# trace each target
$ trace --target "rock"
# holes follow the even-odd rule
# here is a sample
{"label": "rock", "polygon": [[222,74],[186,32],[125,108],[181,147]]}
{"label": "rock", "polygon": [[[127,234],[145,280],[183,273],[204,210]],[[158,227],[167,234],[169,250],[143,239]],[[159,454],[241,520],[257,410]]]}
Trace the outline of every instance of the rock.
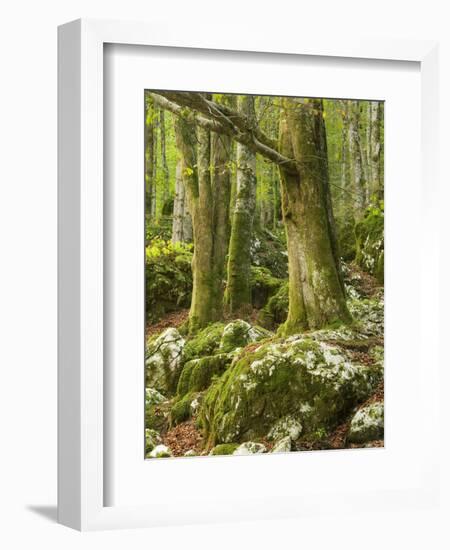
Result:
{"label": "rock", "polygon": [[159,392],[153,388],[146,388],[146,393],[145,400],[146,406],[156,405],[162,403],[167,400],[167,398]]}
{"label": "rock", "polygon": [[174,426],[190,418],[196,414],[199,409],[201,403],[202,393],[197,393],[190,392],[178,399],[177,399],[172,403],[170,411],[170,426]]}
{"label": "rock", "polygon": [[245,455],[258,454],[263,453],[267,451],[266,447],[260,443],[250,442],[246,442],[237,447],[233,454],[234,455],[239,456]]}
{"label": "rock", "polygon": [[220,354],[193,359],[184,364],[177,386],[177,396],[181,397],[190,392],[196,392],[201,391],[209,387],[213,377],[222,374],[231,363],[232,359],[232,354]]}
{"label": "rock", "polygon": [[348,442],[353,443],[366,443],[373,440],[382,439],[384,436],[384,404],[381,402],[375,402],[360,408],[356,413],[352,419],[347,437]]}
{"label": "rock", "polygon": [[157,445],[161,444],[162,440],[160,435],[157,431],[152,429],[146,428],[145,431],[145,437],[146,453],[147,453],[153,450]]}
{"label": "rock", "polygon": [[302,425],[298,420],[289,415],[278,420],[272,427],[269,432],[267,436],[269,440],[274,440],[276,441],[282,438],[288,437],[292,440],[297,440],[300,436],[303,429]]}
{"label": "rock", "polygon": [[223,332],[220,345],[221,351],[225,353],[231,352],[237,348],[244,347],[250,343],[266,338],[272,335],[270,332],[260,327],[253,327],[245,321],[239,319],[226,325]]}
{"label": "rock", "polygon": [[220,455],[232,455],[234,452],[239,446],[239,444],[235,443],[228,443],[224,444],[220,444],[216,446],[210,451],[209,455],[213,456]]}
{"label": "rock", "polygon": [[283,323],[286,321],[289,305],[288,286],[288,282],[284,282],[280,287],[276,293],[270,297],[267,303],[259,313],[257,319],[260,324],[267,329],[273,329],[278,325]]}
{"label": "rock", "polygon": [[[168,420],[171,404],[169,400],[162,401],[158,398],[156,402],[151,398],[147,400],[147,391],[146,393],[145,416],[145,424],[146,428],[154,430],[158,432],[163,432],[168,426]],[[152,397],[155,395],[153,392]]]}
{"label": "rock", "polygon": [[182,365],[182,354],[185,343],[185,341],[176,328],[168,328],[158,337],[149,343],[146,353],[146,386],[154,389],[164,394],[169,395],[175,392]]}
{"label": "rock", "polygon": [[222,336],[225,325],[222,323],[218,322],[210,325],[200,331],[193,337],[187,341],[183,351],[183,362],[186,363],[191,360],[196,358],[214,355],[219,349]]}
{"label": "rock", "polygon": [[274,277],[270,271],[270,270],[264,267],[251,266],[251,278],[250,282],[251,286],[252,302],[253,307],[260,309],[265,306],[269,298],[276,293],[284,282],[284,280]]}
{"label": "rock", "polygon": [[191,449],[190,449],[184,453],[184,456],[187,457],[192,457],[197,456],[197,452],[195,450]]}
{"label": "rock", "polygon": [[281,453],[290,452],[292,447],[291,437],[287,436],[277,442],[274,446],[271,451],[273,453]]}
{"label": "rock", "polygon": [[149,453],[147,453],[146,458],[161,458],[172,457],[172,453],[170,449],[166,446],[162,444],[155,446],[155,448]]}
{"label": "rock", "polygon": [[383,284],[384,276],[384,212],[382,208],[378,207],[372,207],[367,209],[365,217],[355,225],[356,247],[356,262],[362,269],[376,277],[379,282]]}
{"label": "rock", "polygon": [[200,417],[208,444],[246,441],[265,436],[288,416],[303,427],[302,436],[322,428],[326,429],[336,426],[352,409],[355,405],[368,397],[382,377],[382,367],[376,364],[367,366],[352,362],[344,349],[305,336],[297,335],[280,342],[270,342],[264,343],[237,360],[205,393],[200,412]]}

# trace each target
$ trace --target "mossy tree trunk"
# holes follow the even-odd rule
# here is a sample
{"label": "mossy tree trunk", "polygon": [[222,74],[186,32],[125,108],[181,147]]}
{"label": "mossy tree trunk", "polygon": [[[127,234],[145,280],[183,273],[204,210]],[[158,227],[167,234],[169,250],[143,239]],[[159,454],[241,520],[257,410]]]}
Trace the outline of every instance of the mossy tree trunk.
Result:
{"label": "mossy tree trunk", "polygon": [[326,326],[351,322],[351,318],[346,305],[344,290],[340,273],[328,181],[322,100],[304,100],[285,98],[283,102],[283,110],[280,125],[280,149],[283,155],[296,160],[298,172],[287,171],[280,165],[283,216],[286,228],[289,266],[289,310],[286,322],[281,329],[282,334],[290,334],[304,330],[321,328]]}
{"label": "mossy tree trunk", "polygon": [[[237,143],[237,181],[228,258],[228,276],[225,300],[229,311],[234,314],[247,314],[252,310],[250,281],[251,261],[250,254],[254,214],[256,203],[256,154],[243,144]],[[250,125],[256,125],[254,102],[253,96],[247,95],[238,97],[238,111],[246,118]]]}
{"label": "mossy tree trunk", "polygon": [[[176,122],[176,136],[177,146],[181,154],[182,177],[186,191],[192,222],[194,250],[192,263],[193,285],[192,298],[189,319],[189,331],[192,333],[212,322],[221,318],[223,299],[223,273],[228,235],[223,222],[229,218],[228,208],[230,183],[225,171],[217,170],[211,175],[211,160],[224,160],[226,149],[221,149],[223,142],[219,145],[214,135],[214,154],[211,158],[211,131],[200,127],[196,128],[179,117]],[[217,189],[217,194],[213,190],[213,184]]]}
{"label": "mossy tree trunk", "polygon": [[231,168],[230,164],[231,160],[232,143],[230,137],[212,132],[211,135],[211,154],[212,176],[213,198],[214,205],[213,216],[213,227],[214,235],[213,252],[214,286],[213,291],[215,294],[214,302],[220,307],[220,313],[222,313],[223,300],[226,277],[226,259],[230,237],[230,214],[231,178]]}
{"label": "mossy tree trunk", "polygon": [[371,112],[370,125],[371,129],[370,154],[371,176],[371,194],[376,197],[379,198],[383,196],[383,174],[382,151],[382,145],[381,141],[384,104],[381,102],[375,101],[371,103]]}
{"label": "mossy tree trunk", "polygon": [[167,162],[166,145],[166,126],[165,113],[164,109],[160,109],[159,118],[160,131],[161,147],[161,163],[163,175],[163,179],[162,202],[163,208],[165,208],[169,199],[169,171]]}

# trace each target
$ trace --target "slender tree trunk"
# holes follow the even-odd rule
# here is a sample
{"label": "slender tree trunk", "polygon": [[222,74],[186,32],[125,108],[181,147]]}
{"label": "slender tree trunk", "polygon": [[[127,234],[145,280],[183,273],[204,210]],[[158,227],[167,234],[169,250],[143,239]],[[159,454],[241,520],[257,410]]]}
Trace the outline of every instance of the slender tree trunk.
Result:
{"label": "slender tree trunk", "polygon": [[145,205],[146,217],[152,217],[153,213],[152,203],[153,199],[153,188],[155,183],[154,176],[154,133],[153,112],[154,110],[152,97],[146,97],[145,106],[146,113],[145,116]]}
{"label": "slender tree trunk", "polygon": [[161,147],[161,164],[163,175],[162,203],[164,209],[169,199],[169,171],[167,163],[166,146],[166,133],[165,114],[164,109],[160,109],[160,125]]}
{"label": "slender tree trunk", "polygon": [[220,303],[220,314],[222,314],[223,298],[226,279],[226,259],[230,237],[230,207],[231,185],[231,157],[232,145],[230,137],[212,132],[211,137],[211,155],[213,194],[214,211],[213,216],[214,245],[213,250],[213,257],[214,275],[216,282],[214,286],[215,298],[214,300],[218,308]]}
{"label": "slender tree trunk", "polygon": [[296,175],[280,166],[283,216],[286,228],[289,265],[289,309],[287,321],[280,330],[282,334],[290,334],[304,330],[321,328],[329,325],[347,323],[351,318],[347,308],[336,258],[335,237],[333,237],[331,204],[329,193],[326,156],[324,149],[323,109],[321,100],[302,100],[285,98],[283,102],[283,113],[280,125],[280,146],[283,155],[295,159],[298,167]]}
{"label": "slender tree trunk", "polygon": [[182,170],[182,160],[179,158],[176,165],[175,184],[175,190],[172,229],[172,243],[183,242],[190,242],[192,239],[192,223],[188,207],[184,184],[183,185]]}
{"label": "slender tree trunk", "polygon": [[180,117],[176,122],[176,137],[178,149],[181,153],[182,164],[181,169],[191,214],[194,246],[194,254],[192,260],[192,275],[193,283],[191,307],[189,314],[189,332],[195,332],[209,323],[220,318],[222,313],[222,284],[217,279],[217,272],[215,264],[215,218],[214,197],[211,178],[211,138],[210,131],[203,128],[195,128]]}
{"label": "slender tree trunk", "polygon": [[381,134],[383,115],[383,103],[376,101],[371,102],[371,124],[372,130],[371,134],[370,155],[371,171],[372,175],[371,186],[371,195],[377,196],[382,195],[383,181],[381,155]]}
{"label": "slender tree trunk", "polygon": [[[256,197],[256,154],[243,144],[237,143],[237,179],[236,196],[234,208],[228,259],[228,273],[226,297],[226,302],[231,313],[239,313],[246,314],[250,312],[252,307],[251,302],[250,272],[251,264],[250,253]],[[255,122],[254,100],[253,96],[239,96],[238,103],[239,112],[245,115],[251,124]]]}
{"label": "slender tree trunk", "polygon": [[153,106],[153,133],[152,174],[151,199],[151,209],[150,214],[152,219],[156,219],[157,205],[157,192],[156,185],[158,169],[158,144],[159,116],[158,118],[159,111],[159,107]]}
{"label": "slender tree trunk", "polygon": [[360,115],[358,102],[356,100],[351,106],[351,114],[349,124],[349,133],[350,151],[352,162],[352,168],[353,190],[355,198],[354,202],[356,218],[362,218],[366,204],[366,183],[361,145],[360,130]]}

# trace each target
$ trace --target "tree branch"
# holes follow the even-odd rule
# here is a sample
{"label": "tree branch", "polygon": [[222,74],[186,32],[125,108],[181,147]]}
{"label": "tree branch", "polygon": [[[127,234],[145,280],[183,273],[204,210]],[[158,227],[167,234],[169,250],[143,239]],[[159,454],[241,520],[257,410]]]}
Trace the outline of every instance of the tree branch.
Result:
{"label": "tree branch", "polygon": [[218,133],[225,134],[245,145],[254,152],[259,154],[290,172],[296,172],[296,165],[295,161],[286,157],[279,152],[273,140],[264,134],[257,125],[252,124],[247,117],[225,105],[206,99],[202,94],[194,92],[170,92],[161,91],[152,94],[154,101],[161,107],[170,111],[176,115],[182,117],[189,122]]}

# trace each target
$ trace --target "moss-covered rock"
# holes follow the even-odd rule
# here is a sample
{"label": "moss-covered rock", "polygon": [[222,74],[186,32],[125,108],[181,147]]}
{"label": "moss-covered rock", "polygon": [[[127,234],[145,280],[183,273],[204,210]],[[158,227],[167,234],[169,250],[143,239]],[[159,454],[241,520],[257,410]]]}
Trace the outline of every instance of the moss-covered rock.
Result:
{"label": "moss-covered rock", "polygon": [[166,395],[170,395],[175,392],[182,365],[182,354],[185,343],[185,341],[176,328],[168,328],[159,336],[148,343],[146,351],[146,387],[150,387]]}
{"label": "moss-covered rock", "polygon": [[251,282],[252,304],[255,308],[260,309],[265,306],[269,298],[275,294],[283,283],[285,281],[273,276],[269,269],[263,267],[251,266]]}
{"label": "moss-covered rock", "polygon": [[255,454],[259,454],[267,452],[265,445],[255,442],[248,441],[243,443],[237,447],[233,454],[237,456],[242,456]]}
{"label": "moss-covered rock", "polygon": [[161,433],[167,430],[169,423],[169,415],[171,406],[171,402],[168,400],[161,402],[156,403],[154,402],[148,402],[146,399],[145,412],[145,425],[147,429],[154,430],[159,433]]}
{"label": "moss-covered rock", "polygon": [[177,396],[182,397],[190,392],[198,392],[208,388],[214,376],[218,376],[224,372],[231,363],[232,359],[232,354],[219,353],[220,354],[193,359],[184,364],[178,383],[177,390]]}
{"label": "moss-covered rock", "polygon": [[219,349],[222,336],[225,325],[226,324],[218,322],[211,324],[200,331],[194,336],[187,341],[183,351],[183,362],[186,363],[191,360],[201,357],[214,355]]}
{"label": "moss-covered rock", "polygon": [[344,351],[327,343],[300,336],[295,336],[277,343],[267,342],[240,358],[206,391],[200,411],[201,419],[208,445],[222,443],[245,441],[266,436],[281,420],[288,416],[301,424],[304,433],[337,425],[354,406],[369,396],[382,376],[382,368],[378,365],[365,366],[351,362]]}
{"label": "moss-covered rock", "polygon": [[384,435],[384,404],[381,402],[376,402],[367,405],[359,409],[352,419],[347,437],[348,442],[353,443],[366,443],[373,440],[383,439]]}
{"label": "moss-covered rock", "polygon": [[225,326],[220,343],[220,350],[225,353],[231,352],[238,348],[244,347],[249,344],[271,336],[271,333],[265,329],[256,326],[254,327],[247,322],[239,319],[232,322]]}
{"label": "moss-covered rock", "polygon": [[292,442],[291,437],[287,436],[275,443],[274,447],[272,448],[271,453],[281,453],[290,452],[292,449]]}
{"label": "moss-covered rock", "polygon": [[265,228],[255,228],[254,235],[252,240],[250,253],[251,255],[251,262],[253,266],[263,267],[268,269],[274,277],[281,278],[286,278],[288,271],[288,261],[286,249],[285,234],[283,230],[278,233],[272,232]]}
{"label": "moss-covered rock", "polygon": [[297,440],[300,436],[303,430],[303,427],[300,421],[292,416],[288,415],[281,418],[276,422],[273,425],[267,435],[268,439],[271,440],[277,441],[283,438],[288,437],[292,440]]}
{"label": "moss-covered rock", "polygon": [[218,455],[232,455],[234,452],[239,446],[239,444],[235,443],[228,443],[224,444],[220,444],[216,446],[211,450],[209,454],[213,456]]}
{"label": "moss-covered rock", "polygon": [[289,307],[289,293],[288,282],[283,283],[275,294],[269,298],[268,302],[260,312],[258,316],[258,322],[264,327],[268,329],[274,329],[279,325],[286,321]]}
{"label": "moss-covered rock", "polygon": [[171,450],[166,445],[160,444],[155,447],[152,451],[146,454],[146,458],[166,458],[171,457],[173,456]]}
{"label": "moss-covered rock", "polygon": [[355,225],[356,245],[356,255],[355,260],[358,265],[363,269],[374,276],[381,284],[384,280],[384,213],[381,208],[377,207],[368,209],[363,219]]}
{"label": "moss-covered rock", "polygon": [[151,451],[158,445],[162,443],[162,440],[160,435],[156,430],[147,428],[145,430],[145,441],[146,453],[150,452]]}

